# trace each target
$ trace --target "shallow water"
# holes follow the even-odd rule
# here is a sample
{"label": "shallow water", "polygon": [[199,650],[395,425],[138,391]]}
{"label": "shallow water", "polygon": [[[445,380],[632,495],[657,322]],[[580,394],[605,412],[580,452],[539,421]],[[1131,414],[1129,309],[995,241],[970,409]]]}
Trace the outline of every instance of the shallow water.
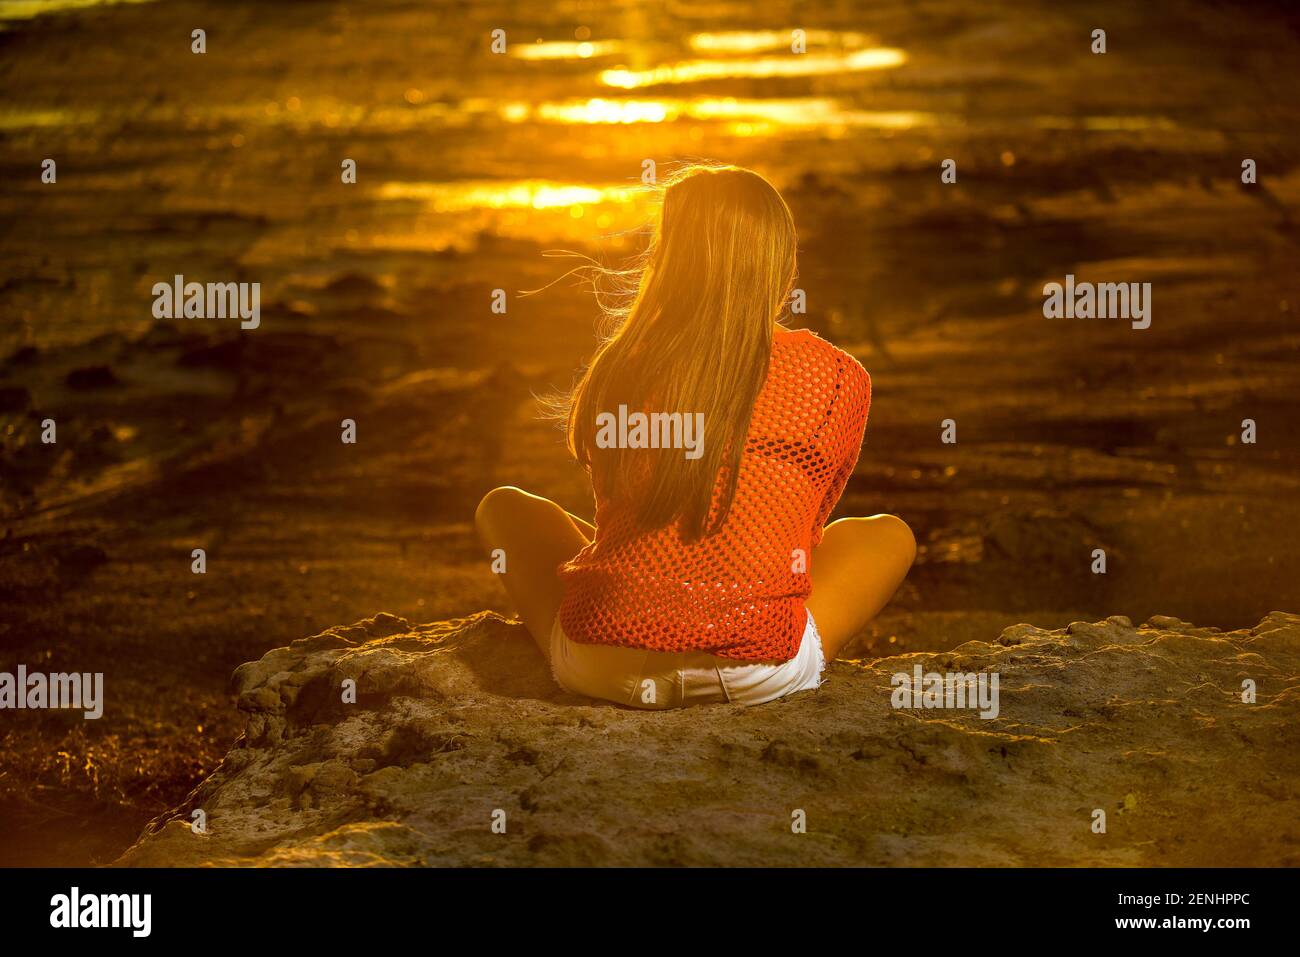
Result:
{"label": "shallow water", "polygon": [[[616,256],[636,246],[625,236],[652,212],[640,185],[643,160],[655,160],[661,174],[683,159],[707,157],[756,167],[788,192],[806,242],[804,271],[813,277],[843,266],[816,244],[828,233],[871,254],[873,224],[892,211],[891,232],[932,239],[934,218],[952,216],[954,195],[937,189],[937,162],[959,157],[961,181],[981,186],[986,217],[1005,205],[1055,201],[1077,215],[1095,204],[1079,190],[1111,190],[1175,156],[1185,175],[1205,174],[1208,150],[1248,133],[1263,145],[1281,144],[1284,134],[1254,98],[1275,80],[1260,62],[1211,69],[1190,28],[1142,25],[1141,42],[1161,37],[1161,61],[1140,65],[1153,96],[1143,96],[1128,54],[1089,55],[1083,19],[1047,4],[1031,17],[1010,6],[973,14],[919,14],[903,3],[818,10],[805,27],[779,11],[757,13],[742,3],[676,8],[628,2],[603,13],[565,3],[510,13],[487,5],[370,3],[361,14],[338,4],[224,6],[163,2],[59,12],[28,21],[5,67],[0,156],[9,173],[0,211],[12,225],[0,243],[6,261],[0,348],[74,341],[111,329],[138,332],[149,324],[149,280],[185,270],[258,279],[269,299],[286,294],[293,278],[360,255],[391,280],[399,267],[385,256],[474,249],[484,237],[503,236],[545,248],[553,244]],[[1041,235],[1004,235],[996,281],[1039,281]],[[185,26],[218,16],[205,55],[190,54]],[[1123,236],[1096,249],[1063,242],[1059,258],[1114,258]],[[37,154],[61,160],[57,192],[29,175]],[[939,297],[920,286],[907,292],[916,314],[934,311]],[[64,57],[59,50],[101,33],[115,41]],[[358,183],[344,188],[337,173],[345,156],[359,163]],[[490,33],[506,30],[507,53],[492,54]],[[806,53],[790,51],[795,28],[805,30]],[[539,263],[521,248],[518,265],[529,272]],[[457,269],[472,276],[481,265],[470,255]]]}

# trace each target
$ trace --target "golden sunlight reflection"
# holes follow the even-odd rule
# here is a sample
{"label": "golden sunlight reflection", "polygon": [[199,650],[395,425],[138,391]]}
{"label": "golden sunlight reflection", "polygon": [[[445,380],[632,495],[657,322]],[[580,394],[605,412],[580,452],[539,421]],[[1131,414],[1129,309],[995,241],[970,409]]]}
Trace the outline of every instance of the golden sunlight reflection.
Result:
{"label": "golden sunlight reflection", "polygon": [[673,103],[659,100],[621,100],[594,98],[586,100],[541,103],[530,108],[529,104],[509,104],[501,110],[506,119],[517,122],[533,120],[577,124],[609,124],[654,123],[677,119],[684,114],[684,102]]}
{"label": "golden sunlight reflection", "polygon": [[379,198],[391,200],[415,200],[426,202],[434,212],[460,212],[477,209],[528,209],[541,210],[608,203],[629,203],[647,195],[648,189],[638,186],[600,186],[569,184],[540,180],[494,181],[490,180],[471,180],[456,182],[389,182],[380,187]]}
{"label": "golden sunlight reflection", "polygon": [[601,72],[600,81],[609,86],[628,89],[664,84],[682,84],[716,79],[790,77],[824,75],[896,68],[906,63],[906,52],[897,48],[881,47],[859,50],[842,54],[823,53],[746,59],[702,59],[655,67],[647,70],[609,69]]}
{"label": "golden sunlight reflection", "polygon": [[510,47],[510,54],[518,58],[529,60],[560,60],[583,59],[610,55],[624,51],[625,45],[619,41],[552,41],[518,45]]}
{"label": "golden sunlight reflection", "polygon": [[106,6],[118,3],[137,3],[152,2],[152,0],[5,0],[0,6],[0,20],[8,20],[29,19],[41,14],[59,11],[74,10],[80,8],[101,5]]}
{"label": "golden sunlight reflection", "polygon": [[366,239],[372,249],[443,251],[450,248],[470,248],[484,232],[530,241],[590,242],[594,232],[616,250],[627,247],[631,233],[644,224],[657,191],[639,184],[588,184],[532,179],[526,180],[388,181],[377,190],[381,199],[414,202],[418,207],[416,214],[392,229],[372,232]]}
{"label": "golden sunlight reflection", "polygon": [[917,111],[867,111],[848,108],[836,99],[820,97],[753,99],[730,97],[699,97],[695,98],[629,99],[596,98],[534,104],[515,102],[500,106],[500,115],[509,122],[544,122],[578,124],[625,124],[670,122],[683,119],[712,122],[750,121],[751,131],[770,131],[780,127],[807,128],[840,126],[890,130],[925,128],[958,123],[958,118]]}
{"label": "golden sunlight reflection", "polygon": [[[688,42],[695,52],[717,54],[729,53],[744,54],[782,49],[790,50],[792,46],[792,31],[737,31],[733,32],[701,33],[692,36]],[[872,39],[861,33],[818,30],[804,30],[804,39],[806,43],[818,46],[832,46],[839,45],[856,49],[872,44]]]}

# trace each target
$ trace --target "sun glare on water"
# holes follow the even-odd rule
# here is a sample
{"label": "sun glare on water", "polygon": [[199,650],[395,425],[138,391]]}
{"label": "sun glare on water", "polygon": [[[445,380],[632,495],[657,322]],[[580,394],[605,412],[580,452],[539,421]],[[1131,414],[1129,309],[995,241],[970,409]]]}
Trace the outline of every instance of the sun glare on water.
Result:
{"label": "sun glare on water", "polygon": [[508,48],[510,54],[520,59],[531,60],[567,60],[584,59],[612,55],[621,52],[626,48],[621,41],[556,41],[522,44]]}
{"label": "sun glare on water", "polygon": [[633,186],[599,186],[568,184],[539,180],[504,181],[478,180],[458,182],[386,182],[379,190],[379,198],[391,200],[415,200],[425,202],[434,212],[460,212],[477,208],[500,209],[530,209],[541,210],[584,205],[631,202],[646,191]]}
{"label": "sun glare on water", "polygon": [[730,78],[763,78],[808,76],[896,68],[906,62],[906,53],[900,49],[882,48],[860,51],[845,55],[806,55],[789,58],[767,58],[743,61],[727,60],[695,60],[638,71],[615,69],[603,70],[599,78],[608,86],[629,89],[664,84],[678,84]]}

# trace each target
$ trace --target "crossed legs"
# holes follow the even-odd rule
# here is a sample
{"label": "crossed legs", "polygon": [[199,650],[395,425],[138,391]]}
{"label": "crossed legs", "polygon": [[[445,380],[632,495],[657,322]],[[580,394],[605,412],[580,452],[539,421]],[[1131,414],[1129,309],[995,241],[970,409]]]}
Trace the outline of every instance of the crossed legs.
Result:
{"label": "crossed legs", "polygon": [[481,541],[489,553],[501,548],[505,557],[505,572],[499,576],[517,612],[545,658],[550,661],[550,633],[564,593],[555,569],[576,554],[594,537],[594,527],[569,513],[552,501],[511,486],[503,486],[490,490],[480,502],[475,512],[475,523]]}
{"label": "crossed legs", "polygon": [[821,636],[826,662],[833,661],[843,647],[880,613],[901,585],[915,558],[916,544],[911,528],[901,519],[888,513],[866,517],[850,517],[837,520],[826,525],[822,539],[809,557],[813,590],[806,604]]}
{"label": "crossed legs", "polygon": [[[905,577],[915,557],[916,544],[907,524],[891,514],[859,518],[844,518],[826,525],[821,543],[813,551],[810,562],[813,590],[807,604],[821,635],[826,661],[832,661],[843,646],[884,608]],[[490,490],[476,509],[475,522],[481,541],[489,553],[501,548],[505,557],[505,572],[499,577],[527,629],[549,662],[549,636],[564,593],[555,570],[591,541],[596,529],[550,500],[508,485]]]}

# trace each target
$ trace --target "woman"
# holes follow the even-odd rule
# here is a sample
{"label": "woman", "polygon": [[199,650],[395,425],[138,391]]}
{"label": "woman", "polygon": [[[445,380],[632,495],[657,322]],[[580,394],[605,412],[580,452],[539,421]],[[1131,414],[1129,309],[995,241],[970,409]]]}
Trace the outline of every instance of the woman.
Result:
{"label": "woman", "polygon": [[912,565],[916,545],[907,524],[890,514],[826,522],[856,464],[869,411],[870,377],[855,359],[809,332],[782,328],[796,275],[796,234],[789,209],[774,188],[756,173],[730,166],[692,166],[675,175],[663,191],[661,211],[633,297],[613,334],[602,343],[568,401],[567,445],[591,476],[597,506],[594,527],[548,500],[511,487],[494,488],[479,504],[475,522],[485,547],[505,559],[504,586],[563,689],[633,707],[659,709],[706,702],[760,703],[819,686],[826,663],[885,606]]}

